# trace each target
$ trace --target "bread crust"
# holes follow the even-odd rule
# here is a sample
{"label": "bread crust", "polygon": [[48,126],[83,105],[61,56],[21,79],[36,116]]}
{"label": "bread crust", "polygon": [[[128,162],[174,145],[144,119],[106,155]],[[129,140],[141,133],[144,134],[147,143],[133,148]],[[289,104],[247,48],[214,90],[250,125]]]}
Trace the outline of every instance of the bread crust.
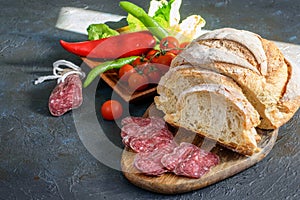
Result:
{"label": "bread crust", "polygon": [[[239,39],[235,41],[218,37],[213,39],[214,33],[210,38],[207,35],[201,36],[193,42],[190,46],[174,59],[171,65],[172,68],[185,64],[190,64],[207,70],[211,70],[229,77],[233,79],[241,88],[248,99],[258,111],[262,119],[261,123],[258,127],[262,129],[276,129],[288,121],[299,108],[300,85],[295,83],[296,78],[290,79],[293,71],[293,77],[300,76],[293,70],[293,66],[288,62],[274,43],[249,32],[240,31],[244,34],[248,34],[252,37],[257,37],[256,43],[260,44],[265,55],[263,56],[260,50],[258,55],[254,55],[252,50],[246,49],[248,45],[242,44],[243,40]],[[236,55],[245,61],[237,63],[234,56],[220,59],[210,52],[222,51],[231,53]],[[235,34],[239,30],[225,29],[224,31]],[[267,67],[262,68],[262,62],[265,63],[264,57],[266,57]],[[246,62],[252,66],[251,68],[244,64]],[[289,84],[289,91],[286,90]],[[223,32],[218,29],[217,32]],[[262,59],[257,60],[258,57]]]}

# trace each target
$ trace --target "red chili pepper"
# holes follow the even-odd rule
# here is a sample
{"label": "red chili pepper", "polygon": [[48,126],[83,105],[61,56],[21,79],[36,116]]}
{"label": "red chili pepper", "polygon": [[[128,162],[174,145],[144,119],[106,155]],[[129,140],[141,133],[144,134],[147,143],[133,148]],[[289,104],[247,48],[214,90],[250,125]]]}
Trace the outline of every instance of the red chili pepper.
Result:
{"label": "red chili pepper", "polygon": [[108,59],[113,59],[132,56],[136,56],[144,54],[155,46],[156,41],[152,34],[148,31],[141,31],[139,32],[127,33],[116,36],[112,36],[108,38],[104,38],[102,39],[89,41],[77,42],[72,43],[61,40],[60,41],[61,46],[68,51],[76,55],[83,57],[95,58]]}

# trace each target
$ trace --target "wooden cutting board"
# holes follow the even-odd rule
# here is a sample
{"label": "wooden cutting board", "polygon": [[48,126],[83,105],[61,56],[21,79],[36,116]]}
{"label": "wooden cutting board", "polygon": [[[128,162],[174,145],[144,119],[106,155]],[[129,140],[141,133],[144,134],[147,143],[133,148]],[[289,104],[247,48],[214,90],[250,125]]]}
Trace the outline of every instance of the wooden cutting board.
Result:
{"label": "wooden cutting board", "polygon": [[[133,184],[144,189],[155,192],[165,194],[174,194],[187,192],[199,189],[223,180],[240,172],[252,166],[265,158],[274,146],[278,133],[278,129],[271,131],[266,131],[258,130],[258,131],[262,138],[261,142],[257,145],[262,149],[262,151],[249,157],[244,156],[229,150],[213,142],[203,138],[191,132],[185,131],[180,131],[176,133],[175,140],[179,143],[183,141],[191,142],[196,145],[207,150],[210,150],[218,155],[221,161],[220,164],[211,169],[207,174],[198,179],[184,177],[175,175],[171,173],[167,173],[160,176],[149,176],[141,174],[133,165],[133,161],[136,154],[128,148],[125,148],[122,154],[121,162],[121,166],[124,176]],[[162,113],[156,109],[156,107],[152,104],[146,112],[144,117],[153,116],[162,116]]]}

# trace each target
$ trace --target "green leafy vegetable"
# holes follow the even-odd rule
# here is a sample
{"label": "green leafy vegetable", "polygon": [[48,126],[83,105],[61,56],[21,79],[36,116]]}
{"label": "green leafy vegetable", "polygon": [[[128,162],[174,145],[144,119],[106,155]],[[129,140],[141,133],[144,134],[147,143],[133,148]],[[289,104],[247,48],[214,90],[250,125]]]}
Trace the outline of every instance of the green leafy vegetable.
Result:
{"label": "green leafy vegetable", "polygon": [[[169,28],[170,26],[170,22],[169,24],[170,17],[171,5],[174,1],[175,0],[170,0],[170,2],[164,1],[166,0],[162,0],[156,1],[158,0],[152,0],[150,4],[153,4],[152,7],[150,6],[149,10],[148,15],[151,13],[151,17],[164,28]],[[146,28],[142,22],[131,14],[128,14],[127,19],[128,25],[130,30],[133,31],[145,30]]]}
{"label": "green leafy vegetable", "polygon": [[174,1],[175,0],[171,0],[168,2],[162,2],[162,4],[155,12],[154,16],[152,18],[154,19],[164,27],[167,28],[170,26],[170,14],[172,5]]}
{"label": "green leafy vegetable", "polygon": [[177,39],[184,41],[189,41],[198,37],[202,34],[201,28],[205,26],[205,20],[199,15],[191,15],[182,20],[180,14],[180,8],[183,0],[151,0],[149,9],[148,14],[151,17],[167,30],[168,30],[171,35],[176,35]]}
{"label": "green leafy vegetable", "polygon": [[105,38],[112,36],[119,35],[119,33],[115,30],[111,29],[110,27],[105,24],[92,24],[87,28],[88,36],[88,40],[95,40]]}

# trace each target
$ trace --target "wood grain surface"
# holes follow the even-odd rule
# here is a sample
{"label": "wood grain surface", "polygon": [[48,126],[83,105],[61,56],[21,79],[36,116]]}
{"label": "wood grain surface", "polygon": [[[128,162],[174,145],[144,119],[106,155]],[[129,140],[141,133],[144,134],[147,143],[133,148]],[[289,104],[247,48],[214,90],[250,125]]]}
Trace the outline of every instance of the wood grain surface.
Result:
{"label": "wood grain surface", "polygon": [[[187,192],[199,189],[223,180],[240,172],[254,165],[266,157],[273,147],[277,138],[278,130],[268,131],[263,131],[258,129],[258,133],[261,135],[262,139],[258,145],[262,150],[258,153],[255,154],[250,157],[247,157],[229,150],[210,140],[201,137],[194,133],[184,130],[179,130],[175,128],[171,130],[176,133],[175,138],[176,142],[179,143],[185,141],[190,142],[204,149],[217,154],[220,158],[220,164],[214,167],[205,175],[198,179],[184,177],[175,175],[171,173],[166,173],[161,176],[150,176],[142,174],[133,166],[133,161],[136,154],[128,148],[124,149],[121,160],[121,166],[124,176],[133,184],[144,189],[155,192],[165,194],[174,194]],[[153,116],[162,116],[162,113],[156,109],[156,107],[152,104],[146,112],[144,117]]]}

